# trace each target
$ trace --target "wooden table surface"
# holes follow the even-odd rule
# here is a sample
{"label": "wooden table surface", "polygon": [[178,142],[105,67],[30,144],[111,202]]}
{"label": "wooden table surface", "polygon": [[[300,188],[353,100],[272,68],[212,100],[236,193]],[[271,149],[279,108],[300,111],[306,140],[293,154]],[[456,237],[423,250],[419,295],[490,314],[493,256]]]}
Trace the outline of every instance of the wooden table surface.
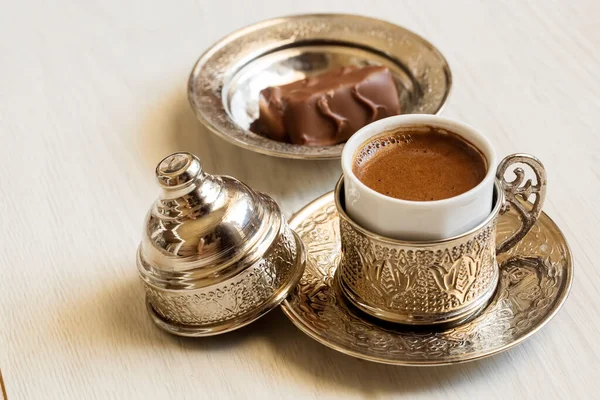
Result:
{"label": "wooden table surface", "polygon": [[[600,3],[594,0],[489,2],[312,0],[251,2],[240,0],[159,2],[106,0],[101,2],[64,1],[59,5],[38,1],[3,1],[0,14],[0,210],[0,364],[8,399],[216,399],[395,398],[597,398],[600,387],[600,290],[600,232],[600,95]],[[237,332],[218,337],[192,340],[170,336],[154,327],[144,310],[143,291],[136,274],[135,255],[144,215],[157,193],[153,172],[156,163],[171,151],[184,150],[199,154],[208,172],[232,175],[275,198],[288,216],[318,195],[331,190],[340,173],[339,161],[307,162],[271,158],[240,149],[208,133],[193,116],[186,99],[187,76],[198,56],[217,39],[247,24],[275,16],[310,12],[346,12],[378,17],[412,29],[434,43],[447,57],[454,75],[454,87],[443,115],[467,121],[487,134],[500,155],[523,151],[537,155],[547,166],[550,186],[545,211],[557,222],[570,242],[575,260],[575,281],[567,304],[545,328],[518,347],[497,356],[458,366],[434,368],[408,368],[379,365],[345,356],[316,343],[294,327],[279,310]]]}

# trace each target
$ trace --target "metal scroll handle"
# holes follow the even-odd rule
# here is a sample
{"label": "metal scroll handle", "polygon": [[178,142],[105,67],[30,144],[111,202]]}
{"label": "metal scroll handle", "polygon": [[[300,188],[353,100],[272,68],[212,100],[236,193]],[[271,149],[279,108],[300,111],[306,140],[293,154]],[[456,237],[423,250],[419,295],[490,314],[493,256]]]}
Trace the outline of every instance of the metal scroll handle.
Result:
{"label": "metal scroll handle", "polygon": [[[514,154],[508,156],[501,161],[498,167],[496,176],[505,195],[505,201],[499,213],[503,214],[512,208],[518,212],[521,222],[521,227],[504,241],[497,246],[497,255],[507,251],[519,242],[529,231],[533,226],[541,213],[546,194],[547,182],[545,169],[541,162],[533,156],[526,154]],[[535,175],[537,182],[533,184],[531,178],[524,182],[525,177],[525,173],[523,169],[517,166],[513,171],[517,178],[511,181],[505,180],[505,173],[512,166],[517,163],[521,163],[526,165],[531,168]],[[535,196],[535,200],[531,206],[527,203],[528,199],[533,193]]]}

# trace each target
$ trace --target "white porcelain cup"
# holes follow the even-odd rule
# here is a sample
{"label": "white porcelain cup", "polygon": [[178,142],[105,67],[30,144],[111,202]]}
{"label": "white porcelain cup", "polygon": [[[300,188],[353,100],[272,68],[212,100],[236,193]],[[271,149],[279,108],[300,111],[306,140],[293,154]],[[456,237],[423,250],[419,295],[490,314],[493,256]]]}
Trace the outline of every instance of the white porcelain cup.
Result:
{"label": "white porcelain cup", "polygon": [[[374,233],[391,238],[405,240],[437,240],[450,238],[468,231],[483,222],[490,213],[492,208],[497,161],[496,154],[489,141],[479,132],[467,124],[435,115],[410,114],[386,118],[367,125],[355,133],[347,142],[342,152],[342,168],[344,176],[345,209],[347,214],[358,224]],[[363,184],[356,176],[352,170],[355,155],[363,146],[377,137],[392,133],[394,130],[422,126],[438,127],[460,136],[479,149],[486,159],[487,172],[484,178],[476,187],[455,197],[434,201],[410,201],[393,198],[379,193]]]}

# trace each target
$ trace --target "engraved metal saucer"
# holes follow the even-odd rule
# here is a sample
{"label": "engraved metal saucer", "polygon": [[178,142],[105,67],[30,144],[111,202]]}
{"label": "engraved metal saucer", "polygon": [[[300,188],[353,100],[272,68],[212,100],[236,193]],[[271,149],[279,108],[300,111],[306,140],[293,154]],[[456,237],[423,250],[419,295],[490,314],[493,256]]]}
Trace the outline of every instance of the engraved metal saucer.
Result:
{"label": "engraved metal saucer", "polygon": [[317,14],[285,17],[261,22],[237,31],[222,39],[202,55],[191,72],[188,85],[188,95],[191,106],[199,120],[213,132],[232,143],[250,150],[273,156],[301,159],[335,159],[340,157],[343,145],[329,146],[305,146],[278,142],[248,131],[249,126],[258,116],[258,104],[259,92],[266,87],[285,84],[346,65],[383,65],[389,68],[397,85],[402,113],[436,114],[440,111],[449,94],[452,79],[448,63],[436,48],[418,35],[396,25],[375,19],[352,15],[334,14]]}
{"label": "engraved metal saucer", "polygon": [[[470,361],[493,355],[517,345],[532,335],[549,321],[564,303],[570,289],[573,275],[572,256],[563,234],[551,219],[543,212],[529,233],[513,248],[497,257],[500,268],[500,279],[497,291],[488,305],[473,319],[461,325],[434,330],[425,328],[412,329],[371,319],[347,303],[338,290],[335,274],[340,258],[339,219],[332,191],[310,203],[291,219],[290,225],[302,239],[307,250],[307,266],[299,284],[282,305],[283,311],[298,328],[317,341],[340,352],[370,361],[397,365],[420,366],[444,365]],[[511,211],[499,217],[497,232],[498,238],[507,238],[519,224],[517,215]]]}

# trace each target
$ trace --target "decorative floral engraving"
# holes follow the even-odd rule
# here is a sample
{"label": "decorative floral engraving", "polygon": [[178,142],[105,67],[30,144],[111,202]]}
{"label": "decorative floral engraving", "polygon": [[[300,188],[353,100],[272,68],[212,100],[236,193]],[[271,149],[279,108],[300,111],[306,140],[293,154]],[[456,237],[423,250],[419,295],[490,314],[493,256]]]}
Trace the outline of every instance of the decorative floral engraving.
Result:
{"label": "decorative floral engraving", "polygon": [[387,260],[377,260],[369,259],[372,254],[363,255],[362,253],[358,253],[361,265],[363,269],[366,273],[366,277],[379,296],[381,296],[386,306],[391,307],[395,299],[406,291],[410,290],[414,285],[417,279],[418,268],[410,268],[405,271],[396,268]]}
{"label": "decorative floral engraving", "polygon": [[340,278],[349,289],[371,307],[377,307],[385,311],[407,313],[420,316],[451,312],[467,308],[495,285],[497,276],[494,256],[495,238],[492,234],[495,228],[495,221],[491,221],[484,229],[477,233],[445,244],[426,249],[415,246],[390,244],[367,237],[342,218],[339,220],[342,246],[340,270]]}
{"label": "decorative floral engraving", "polygon": [[[320,270],[322,276],[333,277],[334,265],[337,265],[340,257],[339,250],[340,245],[339,234],[339,230],[332,225],[338,221],[332,221],[330,217],[335,211],[335,205],[330,205],[305,223],[295,228],[296,233],[302,237],[310,238],[304,243],[307,248],[307,257],[310,258],[309,262]],[[332,253],[331,248],[337,248],[338,252]]]}
{"label": "decorative floral engraving", "polygon": [[144,282],[147,296],[155,311],[164,318],[172,322],[189,325],[202,325],[224,321],[240,316],[255,309],[270,299],[282,285],[289,280],[293,273],[296,256],[296,243],[290,230],[286,229],[268,251],[265,257],[241,273],[227,284],[217,285],[203,289],[191,290],[187,293],[158,290]]}
{"label": "decorative floral engraving", "polygon": [[[497,291],[490,305],[472,321],[451,329],[433,331],[394,329],[394,325],[374,323],[348,304],[338,291],[333,275],[338,265],[341,248],[338,241],[330,241],[325,245],[314,243],[311,234],[312,230],[320,230],[322,235],[332,238],[339,238],[338,214],[333,207],[333,195],[329,194],[311,213],[291,222],[309,250],[308,261],[304,275],[299,285],[283,304],[283,309],[293,322],[311,333],[318,341],[351,355],[377,361],[395,364],[426,365],[465,361],[490,355],[503,350],[516,343],[548,321],[566,297],[572,277],[572,260],[565,239],[551,220],[542,214],[534,227],[516,247],[498,257],[500,268],[500,277]],[[510,232],[519,226],[518,216],[512,212],[499,217],[499,236],[505,231]],[[315,265],[315,257],[309,253],[317,247],[319,253],[319,260],[329,260],[331,266]],[[417,256],[405,254],[406,261]],[[431,283],[436,286],[434,278],[430,276]],[[421,257],[430,257],[421,253]]]}
{"label": "decorative floral engraving", "polygon": [[436,282],[440,289],[459,300],[460,304],[464,303],[467,294],[475,282],[479,270],[480,260],[476,260],[469,255],[465,255],[455,261],[448,270],[443,265],[433,265],[430,270]]}

